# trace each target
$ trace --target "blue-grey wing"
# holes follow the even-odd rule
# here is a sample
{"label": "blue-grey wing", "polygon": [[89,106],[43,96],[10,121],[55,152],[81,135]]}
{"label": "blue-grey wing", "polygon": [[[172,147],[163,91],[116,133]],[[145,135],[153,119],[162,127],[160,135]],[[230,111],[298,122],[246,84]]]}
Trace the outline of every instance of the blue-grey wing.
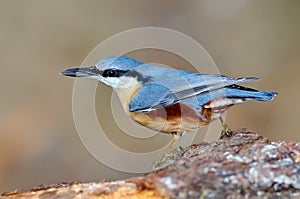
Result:
{"label": "blue-grey wing", "polygon": [[159,84],[153,83],[147,83],[143,85],[139,88],[139,89],[135,96],[130,100],[129,105],[129,111],[134,112],[147,112],[154,109],[157,109],[158,107],[170,105],[174,103],[174,100],[170,94],[171,93],[170,89],[166,87]]}
{"label": "blue-grey wing", "polygon": [[237,84],[243,82],[254,81],[260,79],[255,77],[239,78],[230,78],[225,76],[213,74],[200,74],[187,72],[183,72],[184,76],[187,81],[188,82],[180,85],[176,85],[176,88],[174,88],[174,92],[170,95],[175,95],[177,99],[181,100],[187,98],[198,95],[202,93],[215,90],[226,87],[227,86]]}
{"label": "blue-grey wing", "polygon": [[227,94],[224,92],[218,92],[218,95],[207,95],[208,91],[219,90],[217,89],[223,88],[229,85],[233,85],[237,83],[256,80],[259,78],[229,78],[225,76],[215,75],[204,75],[182,71],[180,71],[181,75],[181,80],[174,81],[174,79],[169,78],[162,78],[158,79],[154,82],[149,82],[142,85],[137,93],[131,100],[129,104],[129,111],[134,112],[147,112],[151,110],[156,109],[163,106],[168,106],[189,98],[193,98],[193,104],[196,104],[195,108],[202,105],[198,103],[203,103],[207,100],[199,100],[196,103],[193,97],[197,96],[197,98],[202,95],[205,99],[210,100],[221,96],[225,96]]}

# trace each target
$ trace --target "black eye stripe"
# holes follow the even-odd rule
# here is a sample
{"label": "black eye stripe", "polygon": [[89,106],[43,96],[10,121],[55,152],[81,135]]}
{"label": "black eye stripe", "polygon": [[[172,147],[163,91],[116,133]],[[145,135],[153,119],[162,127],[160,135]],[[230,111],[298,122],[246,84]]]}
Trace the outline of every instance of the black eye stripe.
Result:
{"label": "black eye stripe", "polygon": [[138,78],[136,79],[140,82],[145,82],[143,83],[150,81],[150,77],[144,77],[143,75],[136,71],[125,71],[127,72],[123,75],[126,76]]}
{"label": "black eye stripe", "polygon": [[141,74],[136,71],[123,70],[115,69],[105,69],[107,70],[99,71],[97,72],[99,73],[104,77],[119,77],[124,76],[137,78],[138,81],[142,82],[146,82],[150,80],[149,76],[148,79],[146,76],[146,78],[141,75]]}
{"label": "black eye stripe", "polygon": [[119,77],[123,75],[127,72],[129,71],[114,69],[107,69],[103,71],[102,72],[102,76],[105,77]]}
{"label": "black eye stripe", "polygon": [[104,70],[102,74],[103,77],[115,77],[117,75],[117,71],[115,70],[107,69],[109,70]]}

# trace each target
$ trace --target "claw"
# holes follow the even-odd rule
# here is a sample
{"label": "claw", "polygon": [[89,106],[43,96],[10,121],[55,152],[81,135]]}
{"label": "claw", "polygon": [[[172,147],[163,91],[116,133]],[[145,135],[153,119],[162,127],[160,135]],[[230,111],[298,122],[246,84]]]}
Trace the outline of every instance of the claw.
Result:
{"label": "claw", "polygon": [[225,137],[231,137],[232,135],[232,131],[225,122],[224,122],[222,118],[220,118],[220,120],[222,124],[222,129],[220,139],[224,138]]}
{"label": "claw", "polygon": [[181,147],[177,147],[179,148],[176,148],[169,150],[166,151],[161,159],[154,162],[152,166],[153,170],[157,170],[158,169],[163,168],[171,164],[176,161],[176,157],[177,158],[179,153],[185,150]]}
{"label": "claw", "polygon": [[221,136],[223,137],[227,136],[225,137],[231,137],[232,136],[232,132],[230,128],[229,129],[228,125],[224,124],[223,123],[222,128]]}

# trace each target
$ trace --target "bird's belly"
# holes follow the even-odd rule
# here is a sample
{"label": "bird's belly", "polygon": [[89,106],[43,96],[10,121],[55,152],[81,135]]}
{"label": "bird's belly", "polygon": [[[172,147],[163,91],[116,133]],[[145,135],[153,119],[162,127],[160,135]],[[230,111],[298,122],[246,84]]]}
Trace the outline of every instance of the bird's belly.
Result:
{"label": "bird's belly", "polygon": [[186,132],[194,130],[210,122],[209,120],[202,120],[198,116],[192,109],[185,105],[177,103],[171,106],[161,108],[145,113],[129,112],[131,118],[142,125],[154,130],[166,133],[176,133],[182,131]]}

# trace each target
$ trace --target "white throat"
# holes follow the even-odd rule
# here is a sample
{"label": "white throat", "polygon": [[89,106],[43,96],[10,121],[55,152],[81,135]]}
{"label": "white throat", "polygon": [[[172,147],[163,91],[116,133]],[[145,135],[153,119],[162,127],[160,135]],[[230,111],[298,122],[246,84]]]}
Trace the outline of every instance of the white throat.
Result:
{"label": "white throat", "polygon": [[98,80],[110,86],[114,89],[124,89],[129,88],[136,85],[136,84],[140,84],[137,80],[137,78],[133,77],[126,76],[120,77],[105,77],[99,76]]}
{"label": "white throat", "polygon": [[137,79],[138,78],[132,77],[124,76],[122,77],[117,78],[115,77],[111,77],[101,78],[100,81],[110,86],[115,90],[118,95],[123,107],[126,112],[128,112],[128,105],[130,101],[134,96],[138,90],[140,88],[141,84]]}
{"label": "white throat", "polygon": [[114,77],[105,77],[99,76],[98,79],[100,81],[113,88],[117,88],[120,81],[120,78]]}

